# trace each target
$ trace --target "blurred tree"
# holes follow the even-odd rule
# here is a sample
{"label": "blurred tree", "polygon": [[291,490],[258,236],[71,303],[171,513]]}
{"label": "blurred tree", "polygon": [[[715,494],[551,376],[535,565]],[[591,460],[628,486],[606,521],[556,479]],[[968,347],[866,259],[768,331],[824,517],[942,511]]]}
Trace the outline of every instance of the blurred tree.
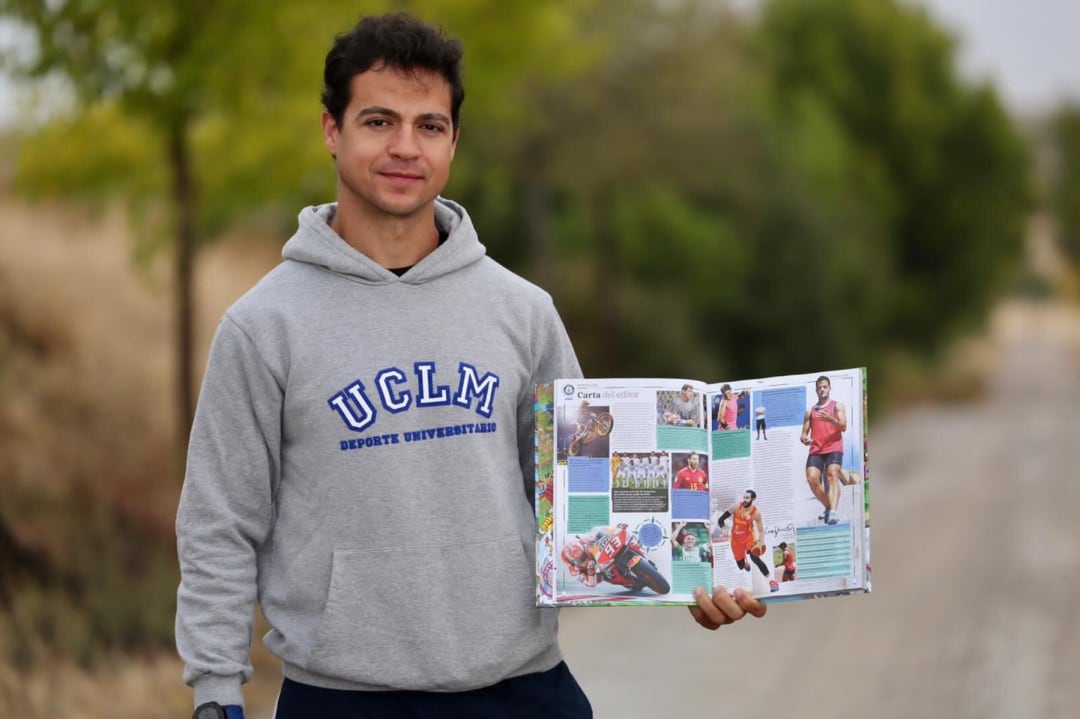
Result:
{"label": "blurred tree", "polygon": [[[198,245],[238,222],[256,222],[280,230],[301,206],[333,197],[333,175],[320,136],[318,121],[323,58],[333,36],[356,21],[357,8],[323,0],[299,4],[275,0],[254,7],[239,0],[162,0],[151,8],[131,0],[69,0],[50,4],[27,0],[0,0],[0,16],[16,20],[33,33],[37,46],[34,56],[16,68],[28,77],[62,79],[78,102],[72,113],[53,118],[30,137],[17,161],[17,187],[32,193],[82,197],[93,202],[120,196],[146,229],[144,251],[158,247],[163,210],[171,223],[175,275],[178,438],[183,445],[192,415],[194,393],[192,264]],[[469,111],[498,115],[503,123],[520,122],[514,100],[522,78],[563,75],[588,60],[588,48],[571,43],[574,16],[593,0],[566,0],[542,4],[497,3],[492,0],[367,2],[362,9],[369,14],[404,8],[463,35],[468,48]]]}
{"label": "blurred tree", "polygon": [[1052,188],[1052,205],[1058,220],[1061,246],[1066,256],[1075,268],[1080,268],[1080,106],[1068,106],[1060,109],[1054,117],[1052,133],[1058,162]]}
{"label": "blurred tree", "polygon": [[932,351],[953,332],[982,317],[1020,256],[1025,218],[1031,203],[1027,160],[1021,140],[990,87],[966,87],[956,76],[953,40],[933,24],[924,11],[894,0],[822,0],[810,3],[793,0],[771,0],[764,9],[759,46],[771,77],[776,105],[781,113],[808,101],[817,104],[838,123],[850,141],[855,160],[856,190],[887,223],[889,236],[884,251],[892,282],[883,318],[866,340]]}
{"label": "blurred tree", "polygon": [[[295,66],[266,59],[271,41],[282,57],[296,57],[304,15],[279,2],[253,13],[248,3],[226,0],[167,0],[155,3],[152,10],[132,0],[71,0],[53,3],[30,0],[0,0],[0,14],[31,30],[36,43],[32,57],[17,68],[30,77],[60,79],[78,101],[72,114],[48,122],[18,161],[17,180],[24,187],[97,199],[105,195],[122,195],[139,218],[155,221],[165,207],[173,236],[177,375],[176,394],[178,436],[183,440],[191,420],[194,398],[192,271],[197,243],[220,224],[223,204],[200,188],[200,178],[214,174],[198,167],[198,144],[209,150],[221,125],[230,123],[239,128],[260,126],[256,110],[264,92]],[[216,168],[228,167],[232,151],[246,149],[243,143],[225,142],[218,149]],[[244,134],[231,133],[230,142]]]}
{"label": "blurred tree", "polygon": [[[501,256],[513,257],[527,273],[542,265],[545,242],[521,243],[521,233],[536,235],[535,226],[558,239],[558,273],[540,282],[555,291],[586,371],[594,375],[751,376],[850,358],[882,305],[885,286],[884,222],[861,198],[854,151],[843,127],[825,104],[810,97],[781,113],[768,100],[768,79],[752,54],[753,26],[716,3],[631,1],[597,7],[585,32],[605,50],[587,71],[552,88],[538,87],[530,96],[530,127],[485,127],[483,152],[500,174],[459,187],[484,230],[485,242]],[[821,343],[803,347],[806,333],[815,333]]]}
{"label": "blurred tree", "polygon": [[[680,338],[692,333],[694,312],[683,291],[701,287],[702,271],[717,245],[724,245],[723,219],[707,206],[720,167],[707,167],[714,155],[701,139],[725,129],[712,125],[729,118],[705,115],[731,93],[731,72],[701,73],[692,58],[708,63],[710,35],[718,25],[710,21],[707,32],[695,32],[692,21],[700,6],[667,9],[647,0],[634,0],[618,4],[601,4],[582,16],[579,32],[593,52],[582,70],[553,82],[547,77],[532,82],[518,105],[522,121],[508,125],[480,116],[483,144],[470,148],[485,172],[460,175],[455,188],[483,228],[485,241],[495,255],[554,291],[586,369],[591,374],[642,372],[654,355],[634,350],[632,343],[644,332],[675,327]],[[684,355],[696,355],[703,365],[707,353],[691,342]],[[679,264],[675,259],[696,255],[699,262]],[[664,248],[665,232],[675,247]],[[656,313],[661,307],[670,314],[662,319]]]}

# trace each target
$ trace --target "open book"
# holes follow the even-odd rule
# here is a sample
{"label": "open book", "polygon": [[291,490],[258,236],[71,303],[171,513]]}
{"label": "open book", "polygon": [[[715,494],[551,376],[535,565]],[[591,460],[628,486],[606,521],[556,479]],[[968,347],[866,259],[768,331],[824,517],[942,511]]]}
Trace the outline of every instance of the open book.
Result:
{"label": "open book", "polygon": [[536,424],[537,602],[539,606],[693,604],[694,587],[744,588],[766,602],[870,591],[870,541],[866,430],[866,374],[864,368],[713,384],[675,379],[565,379],[536,387]]}

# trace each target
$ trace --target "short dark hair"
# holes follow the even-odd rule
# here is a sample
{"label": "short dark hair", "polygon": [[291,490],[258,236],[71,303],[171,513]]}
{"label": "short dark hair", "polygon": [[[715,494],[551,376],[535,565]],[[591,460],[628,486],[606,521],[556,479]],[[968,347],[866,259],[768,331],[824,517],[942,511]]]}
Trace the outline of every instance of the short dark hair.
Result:
{"label": "short dark hair", "polygon": [[746,492],[747,493],[751,496],[752,501],[756,499],[757,495],[756,492],[752,489],[747,489]]}
{"label": "short dark hair", "polygon": [[787,547],[787,543],[783,541],[778,545],[781,550],[788,548]]}
{"label": "short dark hair", "polygon": [[828,376],[822,375],[817,378],[815,382],[815,387],[819,383],[823,381],[831,387],[831,382]]}
{"label": "short dark hair", "polygon": [[419,70],[427,70],[442,76],[451,86],[451,118],[455,130],[460,126],[460,110],[465,94],[461,74],[462,45],[459,40],[447,38],[441,29],[428,25],[406,13],[393,13],[380,16],[362,17],[352,30],[337,35],[325,59],[322,103],[340,128],[351,94],[350,90],[352,78],[377,66],[383,66],[409,73]]}

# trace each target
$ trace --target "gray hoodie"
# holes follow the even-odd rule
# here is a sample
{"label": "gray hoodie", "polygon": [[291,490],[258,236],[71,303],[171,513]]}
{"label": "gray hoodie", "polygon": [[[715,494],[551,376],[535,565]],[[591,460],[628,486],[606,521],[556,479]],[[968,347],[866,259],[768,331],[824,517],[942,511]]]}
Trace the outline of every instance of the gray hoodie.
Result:
{"label": "gray hoodie", "polygon": [[481,687],[518,675],[549,669],[559,661],[555,611],[534,607],[533,386],[558,377],[580,377],[580,367],[549,295],[488,258],[463,207],[439,198],[435,220],[449,237],[400,278],[349,246],[328,226],[336,206],[305,208],[283,254],[285,260],[227,311],[215,335],[196,413],[177,522],[181,574],[176,625],[177,645],[197,702],[242,703],[241,682],[249,680],[253,602],[257,599],[271,628],[264,640],[290,679],[336,689],[457,691]]}

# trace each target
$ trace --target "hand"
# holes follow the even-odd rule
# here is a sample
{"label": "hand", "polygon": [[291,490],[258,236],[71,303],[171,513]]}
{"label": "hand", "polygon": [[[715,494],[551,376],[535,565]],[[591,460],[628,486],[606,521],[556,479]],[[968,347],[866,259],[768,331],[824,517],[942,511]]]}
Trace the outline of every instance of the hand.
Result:
{"label": "hand", "polygon": [[802,435],[800,438],[801,443],[808,446],[812,443],[811,442],[810,437],[806,435]]}
{"label": "hand", "polygon": [[715,630],[724,625],[733,623],[748,614],[759,618],[765,615],[767,606],[753,598],[743,588],[736,589],[732,597],[722,586],[716,586],[711,598],[703,588],[694,589],[694,596],[698,605],[689,607],[690,612],[698,624],[709,630]]}

